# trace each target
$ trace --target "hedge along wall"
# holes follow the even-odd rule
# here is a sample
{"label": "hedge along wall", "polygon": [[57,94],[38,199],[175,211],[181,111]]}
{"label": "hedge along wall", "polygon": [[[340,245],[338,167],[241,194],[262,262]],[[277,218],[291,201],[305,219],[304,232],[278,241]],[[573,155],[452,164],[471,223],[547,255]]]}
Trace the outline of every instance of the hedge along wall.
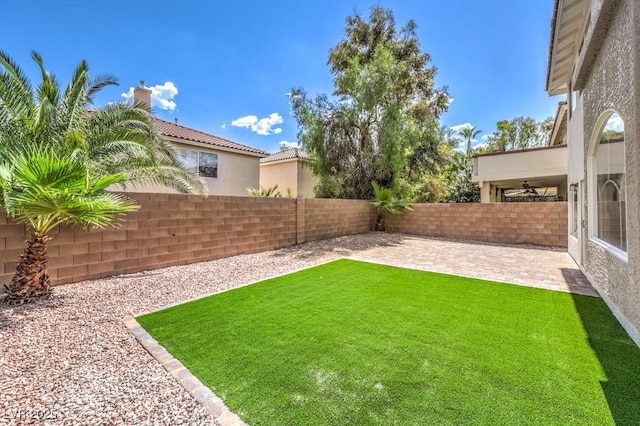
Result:
{"label": "hedge along wall", "polygon": [[[241,254],[277,249],[310,240],[367,232],[372,228],[369,203],[365,201],[345,200],[312,200],[277,198],[217,196],[203,197],[188,195],[128,193],[141,207],[138,211],[127,215],[121,227],[101,230],[84,231],[68,227],[59,227],[49,235],[49,273],[54,284],[59,284],[221,258]],[[28,236],[26,227],[9,220],[2,210],[0,217],[0,285],[10,282]]]}
{"label": "hedge along wall", "polygon": [[568,211],[566,202],[512,202],[510,203],[456,204],[413,204],[413,211],[408,211],[397,216],[385,215],[385,225],[387,231],[427,236],[511,244],[526,244],[567,248]]}

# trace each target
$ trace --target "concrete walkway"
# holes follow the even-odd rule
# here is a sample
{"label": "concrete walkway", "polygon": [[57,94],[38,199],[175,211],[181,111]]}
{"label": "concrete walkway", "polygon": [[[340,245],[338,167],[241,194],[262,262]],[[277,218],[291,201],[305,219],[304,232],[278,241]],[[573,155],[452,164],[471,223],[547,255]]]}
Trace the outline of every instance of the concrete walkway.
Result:
{"label": "concrete walkway", "polygon": [[592,296],[598,295],[567,252],[558,250],[521,246],[509,246],[485,243],[461,242],[396,234],[390,234],[387,244],[351,253],[348,257],[361,260],[430,271],[484,279]]}

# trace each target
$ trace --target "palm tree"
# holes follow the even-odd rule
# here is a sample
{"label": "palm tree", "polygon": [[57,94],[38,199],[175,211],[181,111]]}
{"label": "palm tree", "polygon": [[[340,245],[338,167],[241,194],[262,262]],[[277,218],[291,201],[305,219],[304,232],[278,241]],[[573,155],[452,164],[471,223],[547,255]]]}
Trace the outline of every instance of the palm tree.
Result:
{"label": "palm tree", "polygon": [[24,72],[6,52],[0,50],[0,156],[8,149],[35,144],[66,152],[69,156],[81,156],[99,172],[108,173],[125,171],[128,177],[120,184],[133,186],[149,183],[161,184],[185,193],[206,193],[206,185],[191,170],[180,163],[171,144],[162,138],[153,125],[153,117],[149,107],[142,104],[112,103],[101,109],[92,109],[94,95],[105,87],[119,84],[113,76],[104,74],[90,79],[88,64],[83,60],[76,68],[69,84],[63,94],[54,74],[45,69],[40,54],[32,51],[32,57],[40,69],[42,81],[35,89]]}
{"label": "palm tree", "polygon": [[55,226],[66,223],[79,225],[84,228],[101,227],[116,224],[121,214],[135,209],[135,205],[120,195],[107,192],[107,187],[156,183],[171,187],[181,192],[206,194],[206,186],[191,170],[178,161],[174,150],[153,127],[153,117],[149,108],[139,104],[115,103],[99,109],[92,108],[94,95],[104,88],[118,83],[111,75],[100,75],[93,79],[89,77],[87,63],[83,60],[75,70],[69,84],[63,92],[54,74],[46,70],[40,55],[32,51],[32,57],[40,69],[41,81],[35,88],[23,71],[7,53],[0,50],[0,204],[12,218],[29,226],[33,233],[18,264],[15,275],[6,289],[5,299],[11,302],[22,302],[48,294],[50,282],[46,271],[47,261],[46,251],[47,235]]}
{"label": "palm tree", "polygon": [[372,182],[372,186],[375,194],[374,200],[370,203],[376,208],[376,214],[377,212],[375,231],[385,231],[384,221],[384,217],[383,213],[386,212],[396,215],[401,213],[402,211],[407,210],[412,211],[411,203],[408,200],[395,198],[391,189],[387,188],[381,188],[376,182]]}
{"label": "palm tree", "polygon": [[481,134],[481,130],[475,130],[477,126],[473,126],[469,127],[465,127],[458,132],[459,135],[466,139],[467,143],[467,148],[466,152],[469,153],[471,152],[471,142],[480,132]]}
{"label": "palm tree", "polygon": [[2,203],[10,217],[21,223],[27,223],[33,232],[22,257],[17,265],[16,272],[10,284],[5,285],[5,300],[14,303],[20,303],[50,294],[50,281],[47,271],[47,261],[46,248],[49,238],[47,234],[60,224],[71,223],[85,228],[102,227],[115,224],[122,214],[137,209],[137,205],[118,194],[105,191],[108,186],[122,182],[126,177],[126,173],[106,174],[97,174],[93,168],[88,168],[81,157],[70,157],[44,147],[46,146],[26,146],[21,150],[8,152],[0,165],[0,190],[2,190]]}

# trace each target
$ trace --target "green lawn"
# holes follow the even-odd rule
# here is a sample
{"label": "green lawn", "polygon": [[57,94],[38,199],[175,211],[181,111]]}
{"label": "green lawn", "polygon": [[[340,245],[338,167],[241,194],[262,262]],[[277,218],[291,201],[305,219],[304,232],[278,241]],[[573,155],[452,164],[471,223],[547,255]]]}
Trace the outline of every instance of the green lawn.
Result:
{"label": "green lawn", "polygon": [[452,424],[638,424],[640,420],[640,353],[600,298],[589,297],[348,260],[341,260],[223,293],[137,318],[144,328],[251,425]]}

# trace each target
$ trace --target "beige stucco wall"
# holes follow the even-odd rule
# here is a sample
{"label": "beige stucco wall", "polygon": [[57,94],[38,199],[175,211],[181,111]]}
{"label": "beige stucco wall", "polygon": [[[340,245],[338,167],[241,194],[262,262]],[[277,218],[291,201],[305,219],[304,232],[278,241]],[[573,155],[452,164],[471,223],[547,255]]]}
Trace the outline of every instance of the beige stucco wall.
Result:
{"label": "beige stucco wall", "polygon": [[277,161],[260,164],[260,186],[266,188],[278,185],[278,190],[283,196],[287,196],[287,188],[291,189],[291,193],[293,197],[304,198],[313,198],[316,181],[311,172],[310,168],[304,166],[303,161],[296,158]]}
{"label": "beige stucco wall", "polygon": [[491,155],[481,155],[477,157],[477,173],[472,178],[472,182],[498,181],[505,180],[518,180],[536,177],[566,175],[567,171],[567,151],[566,146],[560,146],[546,149],[518,151],[512,151]]}
{"label": "beige stucco wall", "polygon": [[285,161],[280,161],[260,164],[259,183],[260,187],[267,188],[278,186],[278,190],[283,196],[287,196],[287,190],[290,189],[293,197],[297,197],[298,188],[297,181],[297,163],[296,159]]}
{"label": "beige stucco wall", "polygon": [[300,160],[298,163],[298,189],[297,196],[303,198],[315,198],[314,189],[317,184],[317,180],[314,176],[310,167]]}
{"label": "beige stucco wall", "polygon": [[567,187],[565,178],[567,171],[567,146],[558,146],[552,148],[502,152],[498,153],[481,155],[474,158],[474,173],[471,180],[481,187],[481,203],[501,201],[496,190],[496,185],[508,185],[512,187],[520,187],[523,181],[527,180],[533,185],[543,186],[547,185],[557,186],[559,195],[566,199]]}
{"label": "beige stucco wall", "polygon": [[[190,145],[176,142],[172,142],[176,149],[186,149],[213,153],[218,155],[218,178],[204,178],[210,195],[220,195],[243,196],[247,196],[247,188],[256,188],[259,184],[259,161],[260,157],[213,149],[199,145]],[[152,193],[176,193],[176,191],[160,185],[145,185],[137,187],[127,187],[124,192]],[[119,186],[114,188],[109,188],[119,191],[123,191]]]}
{"label": "beige stucco wall", "polygon": [[[628,248],[626,254],[621,255],[592,237],[585,239],[583,266],[585,272],[612,307],[629,333],[640,343],[640,246],[640,227],[638,214],[639,196],[639,170],[640,156],[637,139],[639,133],[637,115],[640,99],[640,71],[638,67],[640,43],[640,2],[632,0],[620,0],[610,22],[605,23],[607,30],[598,41],[603,40],[602,46],[587,79],[583,92],[584,119],[583,128],[583,149],[586,154],[592,142],[598,140],[598,120],[605,111],[617,111],[625,122],[625,138],[627,195],[627,230]],[[591,213],[595,195],[588,175],[589,161],[585,155],[582,166],[585,171],[588,196],[584,210],[589,228],[588,235],[593,235],[595,222]]]}

